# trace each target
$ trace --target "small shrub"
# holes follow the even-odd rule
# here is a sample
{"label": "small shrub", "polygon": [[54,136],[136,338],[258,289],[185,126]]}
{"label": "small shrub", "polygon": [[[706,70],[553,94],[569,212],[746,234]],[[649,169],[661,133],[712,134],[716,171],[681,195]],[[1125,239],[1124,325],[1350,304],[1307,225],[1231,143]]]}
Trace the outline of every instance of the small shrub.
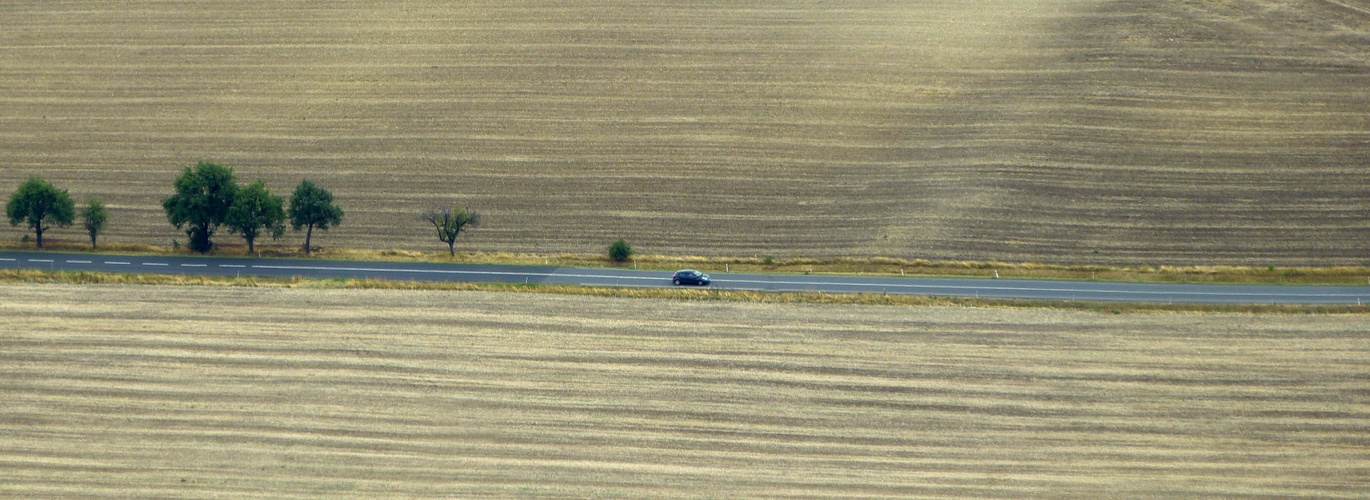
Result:
{"label": "small shrub", "polygon": [[763,264],[767,266],[774,266],[775,264],[775,260],[774,256],[766,255],[763,260]]}
{"label": "small shrub", "polygon": [[1270,271],[1274,271],[1276,268],[1276,266],[1272,264],[1267,266],[1267,270]]}
{"label": "small shrub", "polygon": [[634,251],[633,249],[624,239],[620,238],[609,245],[608,252],[610,259],[616,262],[623,262],[627,260],[633,255]]}

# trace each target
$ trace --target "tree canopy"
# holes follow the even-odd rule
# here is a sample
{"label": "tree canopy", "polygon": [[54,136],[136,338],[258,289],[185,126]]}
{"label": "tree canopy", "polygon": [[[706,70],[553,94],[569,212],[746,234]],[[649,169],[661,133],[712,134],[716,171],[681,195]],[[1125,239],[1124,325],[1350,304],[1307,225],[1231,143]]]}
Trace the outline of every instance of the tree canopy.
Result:
{"label": "tree canopy", "polygon": [[208,162],[200,162],[193,168],[187,167],[175,181],[176,194],[164,200],[163,205],[169,221],[179,229],[185,226],[191,249],[206,254],[213,246],[211,238],[218,226],[224,223],[237,194],[238,188],[231,168]]}
{"label": "tree canopy", "polygon": [[343,209],[333,204],[333,195],[328,190],[317,186],[307,179],[301,181],[293,193],[290,201],[289,214],[292,228],[297,231],[307,228],[305,244],[303,248],[308,255],[311,251],[312,231],[316,228],[327,231],[331,226],[339,225],[344,215]]}
{"label": "tree canopy", "polygon": [[75,204],[66,190],[60,190],[40,178],[34,177],[25,182],[11,197],[7,205],[7,214],[11,225],[16,226],[23,222],[36,233],[37,248],[43,248],[43,233],[52,226],[67,227],[73,223],[75,215]]}
{"label": "tree canopy", "polygon": [[266,187],[264,181],[259,179],[246,187],[239,190],[234,201],[227,214],[225,222],[232,232],[240,233],[248,245],[248,253],[255,253],[255,240],[266,230],[273,239],[281,237],[285,229],[284,223],[285,219],[284,201],[281,197],[272,195]]}
{"label": "tree canopy", "polygon": [[92,249],[96,249],[98,235],[105,228],[108,218],[108,212],[102,203],[96,199],[92,199],[87,202],[87,207],[81,212],[82,224],[89,234],[92,246]]}
{"label": "tree canopy", "polygon": [[627,260],[635,253],[633,248],[624,239],[620,238],[609,245],[608,250],[608,254],[611,259],[616,262],[623,262]]}
{"label": "tree canopy", "polygon": [[438,238],[449,246],[449,254],[455,256],[454,244],[459,234],[467,227],[478,227],[481,222],[481,213],[455,206],[451,208],[433,208],[422,214],[421,219],[428,222],[434,226]]}

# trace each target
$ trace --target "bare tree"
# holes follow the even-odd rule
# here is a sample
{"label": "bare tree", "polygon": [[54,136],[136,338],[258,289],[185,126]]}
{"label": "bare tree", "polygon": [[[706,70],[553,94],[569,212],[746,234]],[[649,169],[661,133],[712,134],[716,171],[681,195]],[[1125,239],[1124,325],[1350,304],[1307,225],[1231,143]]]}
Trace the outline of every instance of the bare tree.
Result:
{"label": "bare tree", "polygon": [[454,206],[450,208],[431,208],[422,215],[421,219],[433,225],[439,239],[449,245],[449,254],[455,256],[455,242],[458,236],[464,229],[478,227],[481,221],[481,214],[462,207]]}

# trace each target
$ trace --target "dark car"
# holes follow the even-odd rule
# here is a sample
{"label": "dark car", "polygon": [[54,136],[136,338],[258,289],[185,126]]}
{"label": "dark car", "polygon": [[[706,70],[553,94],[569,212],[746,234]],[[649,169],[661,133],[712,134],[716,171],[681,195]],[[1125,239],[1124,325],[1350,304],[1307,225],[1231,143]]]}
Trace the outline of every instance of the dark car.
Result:
{"label": "dark car", "polygon": [[693,269],[686,269],[678,271],[673,275],[672,280],[675,285],[692,285],[705,286],[709,285],[711,281],[709,275],[705,274]]}

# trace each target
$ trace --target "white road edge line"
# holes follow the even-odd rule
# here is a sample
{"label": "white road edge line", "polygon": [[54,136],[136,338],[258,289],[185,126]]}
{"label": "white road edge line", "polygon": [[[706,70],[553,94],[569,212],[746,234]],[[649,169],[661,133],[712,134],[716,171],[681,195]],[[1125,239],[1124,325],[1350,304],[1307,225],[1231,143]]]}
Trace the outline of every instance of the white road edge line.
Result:
{"label": "white road edge line", "polygon": [[522,272],[483,271],[442,270],[396,268],[392,269],[382,268],[302,266],[251,265],[255,269],[296,270],[319,271],[377,272],[382,273],[407,273],[430,274],[518,276],[535,276],[604,279],[631,280],[664,281],[665,277],[643,277],[585,274],[557,274]]}
{"label": "white road edge line", "polygon": [[[1337,298],[1361,298],[1365,294],[1328,292],[1308,293],[1296,293],[1264,291],[1251,292],[1187,290],[1127,290],[1108,288],[1099,288],[1034,286],[1029,284],[1006,283],[990,285],[895,283],[847,283],[826,281],[821,278],[814,280],[761,280],[744,278],[723,280],[717,283],[719,289],[727,288],[766,291],[797,291],[793,287],[833,287],[857,292],[878,293],[885,289],[910,291],[919,290],[927,294],[967,294],[1041,292],[1072,293],[1143,297],[1168,294],[1194,297],[1211,296],[1248,297],[1260,300],[1277,299]],[[588,273],[554,273],[434,269],[310,266],[214,264],[223,268],[250,268],[284,270],[358,272],[364,273],[490,276],[566,279],[588,279],[613,280],[614,284],[581,283],[588,286],[642,286],[648,282],[668,282],[666,277],[622,276]],[[54,263],[52,259],[34,259],[0,258],[0,262],[17,262],[23,260],[38,263]],[[126,261],[102,261],[107,265],[134,265]],[[169,263],[145,262],[142,266],[169,266]],[[184,267],[209,267],[209,264],[178,264]],[[73,264],[88,264],[92,261],[65,260]]]}
{"label": "white road edge line", "polygon": [[585,283],[583,282],[578,284],[578,286],[605,287],[619,287],[650,288],[669,288],[655,285],[643,284],[616,284],[594,283]]}
{"label": "white road edge line", "polygon": [[[742,283],[755,285],[822,286],[937,290],[957,290],[977,292],[1033,292],[1088,293],[1123,295],[1163,295],[1170,294],[1186,296],[1234,296],[1257,297],[1356,297],[1358,294],[1280,294],[1249,292],[1216,292],[1169,290],[1134,290],[1061,288],[1039,287],[933,285],[923,284],[864,284],[815,281],[774,281],[730,279],[726,283]],[[252,268],[286,270],[337,271],[392,273],[523,276],[536,276],[589,279],[639,280],[652,281],[665,279],[658,277],[642,277],[587,274],[546,274],[518,272],[442,270],[398,268],[393,269],[379,268],[347,267],[253,265]]]}
{"label": "white road edge line", "polygon": [[1285,294],[1250,292],[1214,292],[1171,290],[1124,290],[1101,288],[1097,289],[995,286],[974,286],[934,284],[870,284],[823,282],[787,281],[739,280],[729,279],[725,283],[739,283],[777,285],[856,287],[880,288],[933,289],[970,291],[1013,292],[1052,292],[1081,293],[1154,295],[1229,296],[1269,297],[1356,297],[1358,294]]}

